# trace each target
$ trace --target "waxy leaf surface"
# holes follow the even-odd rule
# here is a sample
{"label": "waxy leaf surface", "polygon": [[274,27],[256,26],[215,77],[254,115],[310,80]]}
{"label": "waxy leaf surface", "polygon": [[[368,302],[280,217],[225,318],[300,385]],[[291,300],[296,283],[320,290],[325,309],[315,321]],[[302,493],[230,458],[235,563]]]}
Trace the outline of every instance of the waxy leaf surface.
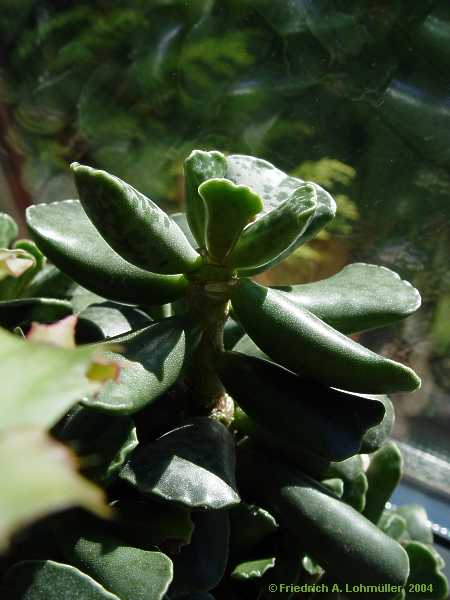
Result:
{"label": "waxy leaf surface", "polygon": [[190,353],[195,347],[199,332],[182,317],[172,317],[152,324],[141,330],[113,338],[110,342],[113,347],[119,347],[121,355],[111,352],[104,355],[115,360],[121,365],[119,380],[107,382],[97,395],[84,400],[85,405],[108,412],[122,414],[131,414],[140,410],[163,393],[177,380],[185,365]]}
{"label": "waxy leaf surface", "polygon": [[394,272],[384,267],[361,263],[354,263],[345,267],[334,276],[317,282],[290,286],[278,286],[294,303],[308,310],[342,333],[352,333],[384,326],[408,316],[420,307],[421,300],[419,292],[408,282],[403,280]]}
{"label": "waxy leaf surface", "polygon": [[131,264],[119,256],[104,240],[89,219],[78,200],[67,200],[51,204],[41,204],[30,207],[27,212],[27,222],[35,241],[47,257],[59,268],[79,284],[101,296],[115,301],[133,304],[144,303],[149,305],[160,304],[174,300],[182,296],[187,285],[186,279],[180,275],[160,275],[143,270]]}
{"label": "waxy leaf surface", "polygon": [[138,267],[157,273],[171,274],[182,273],[192,270],[199,256],[192,248],[181,230],[171,218],[152,201],[123,181],[107,172],[74,163],[71,167],[80,196],[80,201],[86,213],[107,243],[124,259]]}
{"label": "waxy leaf surface", "polygon": [[235,482],[235,453],[233,437],[222,424],[207,417],[193,419],[190,423],[167,433],[152,443],[138,447],[122,471],[120,476],[126,481],[137,487],[140,493],[184,505],[190,508],[206,508],[221,509],[240,503]]}
{"label": "waxy leaf surface", "polygon": [[169,597],[177,598],[192,592],[206,592],[216,587],[220,582],[225,572],[228,559],[229,533],[229,520],[228,511],[207,510],[195,512],[192,516],[194,527],[191,543],[183,547],[178,555],[173,557],[174,567],[174,577],[168,591]]}
{"label": "waxy leaf surface", "polygon": [[382,420],[385,411],[382,403],[374,399],[359,396],[305,381],[291,372],[268,361],[233,352],[220,354],[217,361],[217,370],[227,390],[236,402],[257,422],[277,436],[301,447],[328,460],[342,460],[358,452],[360,448],[363,435],[368,428]]}
{"label": "waxy leaf surface", "polygon": [[293,303],[281,292],[269,289],[247,280],[241,280],[232,290],[232,305],[238,319],[254,342],[275,361],[306,378],[318,381],[330,386],[351,391],[377,394],[398,391],[412,391],[420,385],[420,379],[410,368],[378,355],[348,338],[325,323],[309,311]]}
{"label": "waxy leaf surface", "polygon": [[47,298],[23,298],[23,299],[0,301],[0,325],[5,328],[12,329],[18,326],[23,326],[35,321],[42,323],[50,323],[64,318],[72,313],[72,307],[70,303],[63,300]]}
{"label": "waxy leaf surface", "polygon": [[[268,454],[255,450],[249,443],[239,448],[238,477],[240,486],[270,510],[284,527],[302,544],[305,552],[315,560],[331,575],[348,584],[377,584],[381,581],[395,585],[404,585],[409,573],[408,557],[401,546],[383,533],[372,523],[352,508],[331,494],[322,486],[296,468],[283,463]],[[380,593],[380,598],[393,598],[397,593]]]}
{"label": "waxy leaf surface", "polygon": [[33,560],[18,563],[7,572],[0,590],[8,600],[120,600],[117,596],[111,593],[89,576],[72,566],[48,560],[44,561]]}

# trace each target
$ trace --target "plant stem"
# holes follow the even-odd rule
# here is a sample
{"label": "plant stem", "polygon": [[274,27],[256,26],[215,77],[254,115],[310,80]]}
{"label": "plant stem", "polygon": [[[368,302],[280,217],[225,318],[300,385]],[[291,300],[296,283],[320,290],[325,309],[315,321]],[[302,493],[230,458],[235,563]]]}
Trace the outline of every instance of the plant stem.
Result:
{"label": "plant stem", "polygon": [[211,282],[199,281],[191,281],[187,293],[188,312],[202,327],[202,338],[193,356],[190,368],[186,377],[186,383],[190,391],[194,412],[210,414],[228,425],[232,422],[233,415],[233,403],[230,397],[226,392],[216,372],[214,364],[214,355],[224,350],[223,341],[224,326],[228,317],[229,309],[230,286],[232,281]]}

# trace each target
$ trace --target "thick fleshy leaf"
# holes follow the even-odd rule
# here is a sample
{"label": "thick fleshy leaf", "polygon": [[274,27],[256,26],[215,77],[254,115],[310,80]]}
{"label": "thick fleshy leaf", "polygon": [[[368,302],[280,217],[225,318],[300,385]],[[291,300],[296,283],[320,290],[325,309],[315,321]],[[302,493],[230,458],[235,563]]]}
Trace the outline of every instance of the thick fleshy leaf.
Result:
{"label": "thick fleshy leaf", "polygon": [[53,265],[45,264],[43,268],[34,276],[32,280],[25,289],[22,294],[22,298],[41,298],[62,299],[66,300],[70,298],[73,290],[77,285],[74,281]]}
{"label": "thick fleshy leaf", "polygon": [[373,454],[368,468],[366,473],[369,487],[366,497],[366,503],[364,515],[376,524],[381,517],[386,504],[401,479],[403,464],[402,454],[394,442],[389,442]]}
{"label": "thick fleshy leaf", "polygon": [[275,361],[306,378],[318,381],[330,386],[351,391],[375,394],[397,391],[412,391],[420,385],[420,380],[412,369],[376,354],[332,328],[309,311],[293,303],[281,292],[269,289],[245,279],[233,287],[231,299],[236,316],[255,343]]}
{"label": "thick fleshy leaf", "polygon": [[223,336],[224,346],[226,350],[231,350],[238,342],[244,335],[244,331],[237,321],[230,317],[225,323],[224,328],[224,332]]}
{"label": "thick fleshy leaf", "polygon": [[235,268],[241,268],[258,267],[266,264],[275,259],[289,247],[307,227],[314,214],[317,207],[315,187],[309,183],[299,186],[287,199],[274,209],[246,227],[239,238],[236,245],[225,262]]}
{"label": "thick fleshy leaf", "polygon": [[273,433],[271,429],[263,427],[258,423],[252,419],[236,404],[235,409],[233,426],[241,433],[248,436],[255,442],[291,463],[299,466],[303,471],[319,480],[325,477],[330,464],[330,461],[305,449],[298,441],[291,442],[279,435]]}
{"label": "thick fleshy leaf", "polygon": [[215,151],[207,152],[199,150],[194,150],[187,158],[184,163],[185,189],[186,214],[190,229],[200,248],[205,248],[206,211],[204,203],[198,192],[199,186],[205,181],[212,178],[224,178],[226,171],[226,160],[224,155]]}
{"label": "thick fleshy leaf", "polygon": [[19,563],[12,567],[5,575],[0,591],[9,600],[121,600],[111,593],[89,576],[72,566],[48,560],[42,561],[33,560]]}
{"label": "thick fleshy leaf", "polygon": [[173,576],[173,567],[172,562],[167,556],[160,552],[143,550],[129,546],[113,536],[109,532],[102,524],[94,524],[86,527],[82,525],[65,530],[65,535],[61,542],[68,558],[77,566],[122,600],[162,600],[168,588]]}
{"label": "thick fleshy leaf", "polygon": [[0,431],[5,431],[12,427],[20,427],[35,426],[47,429],[55,424],[80,397],[98,390],[100,385],[87,378],[94,357],[100,352],[101,348],[88,347],[72,349],[61,348],[45,344],[28,342],[5,331],[0,331],[0,378],[2,382],[2,409],[0,417]]}
{"label": "thick fleshy leaf", "polygon": [[[241,444],[239,449],[238,476],[240,487],[273,512],[279,521],[302,545],[305,552],[315,560],[331,575],[348,584],[377,584],[381,581],[387,584],[403,586],[409,574],[408,557],[401,546],[383,533],[371,522],[345,503],[333,496],[322,486],[296,468],[281,462],[268,454],[257,451],[248,444]],[[379,597],[392,598],[397,594],[387,592]]]}
{"label": "thick fleshy leaf", "polygon": [[79,475],[77,471],[77,462],[73,453],[38,429],[26,428],[3,433],[0,437],[0,476],[2,480],[2,491],[0,495],[0,549],[4,550],[14,532],[51,512],[79,505],[104,516],[110,514],[102,491],[90,482]]}
{"label": "thick fleshy leaf", "polygon": [[194,527],[190,511],[184,507],[176,506],[172,504],[147,500],[143,501],[131,500],[119,500],[113,503],[114,510],[122,536],[132,545],[143,549],[152,550],[156,546],[161,550],[170,554],[177,554],[183,546],[190,544]]}
{"label": "thick fleshy leaf", "polygon": [[67,200],[51,204],[41,204],[30,207],[27,211],[27,222],[35,241],[47,257],[60,269],[81,285],[101,296],[115,301],[133,304],[160,304],[174,300],[182,296],[187,285],[187,280],[181,275],[158,275],[136,267],[119,256],[103,239],[87,216],[78,200]]}
{"label": "thick fleshy leaf", "polygon": [[271,558],[261,559],[244,562],[237,565],[231,573],[230,578],[238,580],[246,580],[259,579],[268,571],[274,567],[276,558],[272,557]]}
{"label": "thick fleshy leaf", "polygon": [[258,506],[242,502],[230,510],[231,540],[230,541],[231,551],[235,553],[241,554],[250,550],[270,534],[275,532],[278,528],[278,524],[274,518],[269,512]]}
{"label": "thick fleshy leaf", "polygon": [[148,198],[120,179],[106,172],[76,163],[71,165],[80,197],[80,201],[86,213],[107,243],[123,258],[136,266],[156,273],[173,274],[191,271],[196,265],[200,257],[190,244],[179,227],[167,214]]}
{"label": "thick fleshy leaf", "polygon": [[14,220],[7,214],[3,212],[0,212],[0,248],[4,249],[11,247],[12,243],[18,235],[18,227]]}
{"label": "thick fleshy leaf", "polygon": [[381,421],[385,411],[383,404],[375,399],[359,396],[305,381],[291,372],[268,361],[233,352],[221,353],[217,360],[217,370],[227,391],[233,398],[255,421],[281,439],[300,446],[307,451],[314,453],[327,460],[342,460],[357,453],[361,447],[362,437],[368,428]]}
{"label": "thick fleshy leaf", "polygon": [[404,518],[406,522],[407,532],[407,537],[413,541],[417,541],[427,544],[433,544],[433,535],[429,519],[425,510],[422,506],[414,504],[409,504],[400,506],[395,509],[395,513]]}
{"label": "thick fleshy leaf", "polygon": [[134,422],[131,418],[124,416],[111,416],[82,406],[77,404],[52,431],[55,436],[66,444],[71,446],[80,458],[84,473],[91,479],[107,483],[122,468],[128,457],[138,444]]}
{"label": "thick fleshy leaf", "polygon": [[110,345],[120,348],[121,355],[111,352],[104,355],[118,361],[121,366],[118,382],[110,381],[96,395],[84,400],[85,404],[99,410],[120,414],[132,414],[140,410],[159,396],[175,383],[183,370],[191,352],[195,349],[200,334],[194,325],[182,317],[172,317],[150,325],[141,330],[113,338],[109,344],[103,344],[104,349]]}
{"label": "thick fleshy leaf", "polygon": [[406,531],[406,522],[404,518],[394,512],[385,510],[380,518],[378,522],[378,527],[383,531],[390,537],[401,543],[404,539]]}
{"label": "thick fleshy leaf", "polygon": [[448,581],[445,575],[442,571],[445,565],[444,561],[437,551],[431,546],[415,541],[405,543],[405,549],[408,555],[410,563],[410,574],[406,588],[407,592],[406,597],[409,600],[410,598],[441,599],[443,600],[448,597],[449,589]]}
{"label": "thick fleshy leaf", "polygon": [[287,583],[296,585],[299,581],[302,570],[302,559],[304,554],[304,550],[296,539],[285,530],[276,541],[275,548],[275,566],[265,574],[261,582],[260,592],[263,599],[271,599],[280,598],[288,600],[294,597],[294,592],[281,585]]}
{"label": "thick fleshy leaf", "polygon": [[196,249],[198,245],[193,235],[188,222],[186,213],[182,212],[178,212],[176,213],[172,213],[170,216],[180,228],[193,248]]}
{"label": "thick fleshy leaf", "polygon": [[122,471],[120,476],[126,481],[137,487],[141,493],[193,508],[206,508],[221,509],[239,503],[239,497],[236,488],[234,471],[235,467],[234,438],[221,423],[206,417],[195,419],[179,428],[172,430],[152,443],[138,447]]}
{"label": "thick fleshy leaf", "polygon": [[77,325],[77,339],[78,343],[98,342],[109,338],[128,333],[134,330],[142,329],[150,324],[152,320],[147,314],[136,308],[125,306],[121,306],[111,302],[103,302],[98,304],[93,303],[80,312]]}
{"label": "thick fleshy leaf", "polygon": [[383,403],[385,410],[385,414],[381,423],[371,428],[364,434],[361,449],[361,453],[371,453],[381,448],[389,438],[390,435],[394,427],[395,419],[395,413],[393,404],[389,397],[385,395],[371,395],[365,394],[366,397],[375,399]]}
{"label": "thick fleshy leaf", "polygon": [[0,325],[5,328],[12,329],[19,326],[21,327],[28,324],[33,321],[44,323],[50,323],[64,318],[72,313],[72,305],[67,301],[48,298],[25,298],[23,299],[0,301]]}
{"label": "thick fleshy leaf", "polygon": [[226,179],[216,179],[207,180],[199,186],[198,191],[205,204],[206,221],[205,230],[206,247],[209,255],[214,261],[222,262],[233,249],[245,226],[262,210],[263,206],[261,199],[248,186],[237,185]]}
{"label": "thick fleshy leaf", "polygon": [[359,512],[363,511],[365,507],[365,497],[367,492],[368,486],[367,478],[365,474],[363,462],[361,456],[358,454],[343,461],[331,463],[326,474],[329,477],[339,477],[344,483],[344,492],[341,499],[354,508]]}
{"label": "thick fleshy leaf", "polygon": [[174,569],[174,577],[168,591],[169,598],[176,598],[192,592],[206,592],[216,587],[220,582],[225,572],[228,559],[229,531],[229,522],[228,511],[197,511],[192,516],[194,527],[191,543],[183,547],[178,555],[173,557]]}
{"label": "thick fleshy leaf", "polygon": [[[262,198],[264,205],[264,211],[260,213],[258,218],[262,218],[267,213],[276,208],[283,202],[305,182],[295,177],[291,177],[264,160],[244,155],[229,155],[227,159],[227,173],[223,176],[239,185],[245,185],[249,187]],[[249,276],[260,272],[276,264],[291,253],[300,245],[308,241],[334,217],[336,209],[336,204],[330,195],[317,184],[311,183],[315,190],[317,206],[313,216],[308,223],[308,225],[287,248],[272,260],[260,266],[240,270],[241,275]]]}
{"label": "thick fleshy leaf", "polygon": [[408,316],[420,307],[421,299],[419,292],[408,282],[402,279],[394,272],[382,266],[360,263],[354,263],[345,267],[334,276],[317,282],[290,286],[278,286],[294,303],[308,310],[342,333],[353,333],[384,326]]}

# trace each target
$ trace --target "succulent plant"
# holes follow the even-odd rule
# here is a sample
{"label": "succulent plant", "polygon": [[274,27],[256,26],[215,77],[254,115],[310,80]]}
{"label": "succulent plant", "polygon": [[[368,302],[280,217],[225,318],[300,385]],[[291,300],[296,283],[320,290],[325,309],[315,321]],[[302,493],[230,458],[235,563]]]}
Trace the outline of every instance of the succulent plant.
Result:
{"label": "succulent plant", "polygon": [[[77,450],[84,475],[104,488],[113,511],[112,522],[73,509],[51,517],[38,534],[51,541],[49,555],[26,555],[27,543],[3,579],[5,598],[35,600],[75,596],[76,589],[87,599],[156,600],[227,598],[317,597],[364,598],[376,591],[379,598],[445,598],[447,584],[422,508],[411,506],[388,511],[384,508],[401,476],[402,457],[390,438],[395,412],[387,393],[415,391],[421,381],[411,368],[368,350],[349,335],[391,324],[410,315],[421,305],[418,290],[385,267],[355,262],[330,278],[315,283],[268,288],[250,279],[275,265],[314,236],[335,216],[335,200],[319,185],[289,176],[261,158],[196,150],[185,160],[186,214],[168,215],[147,197],[114,175],[75,163],[71,166],[80,199],[31,206],[26,216],[34,243],[53,265],[44,268],[23,288],[28,300],[64,302],[77,316],[76,341],[120,366],[120,373],[97,390],[72,397],[72,408],[59,420],[48,424],[54,437]],[[9,328],[28,323],[26,317],[9,321]]]}

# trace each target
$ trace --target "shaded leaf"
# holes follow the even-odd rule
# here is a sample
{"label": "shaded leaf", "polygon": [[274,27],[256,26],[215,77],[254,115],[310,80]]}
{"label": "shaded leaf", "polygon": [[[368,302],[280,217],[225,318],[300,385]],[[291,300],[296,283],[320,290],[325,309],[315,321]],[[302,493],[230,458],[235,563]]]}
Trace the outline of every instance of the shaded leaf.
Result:
{"label": "shaded leaf", "polygon": [[382,402],[385,408],[385,413],[383,419],[379,424],[372,427],[364,434],[361,449],[361,453],[371,453],[381,448],[388,439],[393,429],[395,420],[395,413],[393,404],[389,397],[385,395],[367,395],[366,393],[365,397],[372,398],[381,402]]}
{"label": "shaded leaf", "polygon": [[406,520],[407,537],[413,541],[417,541],[422,543],[429,544],[433,544],[433,535],[429,519],[425,510],[422,506],[413,504],[398,506],[394,512]]}
{"label": "shaded leaf", "polygon": [[217,509],[229,507],[239,502],[235,481],[235,461],[234,438],[222,424],[207,417],[195,419],[188,423],[163,435],[154,442],[143,446],[139,446],[121,472],[121,478],[137,487],[141,493],[193,508],[212,508]]}
{"label": "shaded leaf", "polygon": [[385,507],[386,503],[390,498],[395,488],[398,484],[401,478],[403,466],[403,458],[396,444],[392,442],[388,442],[387,444],[373,454],[368,468],[366,473],[369,487],[366,497],[366,503],[364,515],[376,524],[381,516]]}
{"label": "shaded leaf", "polygon": [[3,583],[0,589],[8,600],[120,600],[117,596],[113,595],[93,579],[72,566],[47,560],[43,561],[36,561],[25,561],[17,564],[6,573]]}
{"label": "shaded leaf", "polygon": [[50,323],[64,318],[72,313],[72,306],[68,301],[49,298],[24,298],[22,299],[0,301],[0,325],[9,329],[13,329],[14,327],[26,325],[33,321],[41,323]]}
{"label": "shaded leaf", "polygon": [[90,304],[83,310],[79,314],[77,325],[77,339],[78,343],[96,342],[144,328],[149,325],[153,321],[144,312],[136,308],[121,306],[111,302],[104,302]]}
{"label": "shaded leaf", "polygon": [[167,556],[160,552],[143,550],[129,546],[110,534],[102,524],[94,524],[87,526],[82,525],[66,531],[64,537],[61,541],[66,553],[74,564],[87,573],[107,589],[118,596],[122,600],[162,600],[168,588],[173,576],[173,567],[172,562]]}
{"label": "shaded leaf", "polygon": [[168,591],[169,597],[177,598],[182,595],[194,592],[206,592],[216,587],[220,582],[225,572],[228,559],[229,527],[228,511],[196,511],[192,516],[194,527],[191,543],[183,547],[178,555],[173,557],[174,569],[174,577]]}
{"label": "shaded leaf", "polygon": [[252,505],[242,502],[230,509],[230,516],[231,534],[230,543],[231,551],[238,553],[243,553],[250,550],[270,534],[275,532],[278,528],[278,524],[272,515],[264,509],[255,505]]}
{"label": "shaded leaf", "polygon": [[[332,576],[347,584],[377,584],[381,582],[401,586],[405,583],[409,570],[408,557],[400,545],[380,531],[377,527],[351,507],[334,496],[316,481],[302,473],[299,469],[282,462],[248,444],[240,444],[238,459],[238,481],[242,490],[273,512],[282,527],[286,528],[298,541],[308,555],[316,561]],[[384,598],[393,598],[395,593],[386,593]]]}
{"label": "shaded leaf", "polygon": [[84,405],[111,413],[124,414],[131,414],[140,410],[163,393],[177,380],[196,345],[200,334],[189,321],[181,317],[173,317],[150,325],[144,329],[113,338],[109,346],[121,349],[121,355],[109,351],[104,356],[117,361],[121,368],[118,382],[109,381],[98,394],[84,400]]}
{"label": "shaded leaf", "polygon": [[233,352],[226,352],[217,357],[217,370],[228,392],[234,399],[254,420],[279,438],[298,445],[306,450],[328,460],[342,460],[358,452],[361,446],[362,436],[369,427],[381,421],[385,411],[382,403],[372,398],[359,396],[305,381],[296,375],[268,361]]}

